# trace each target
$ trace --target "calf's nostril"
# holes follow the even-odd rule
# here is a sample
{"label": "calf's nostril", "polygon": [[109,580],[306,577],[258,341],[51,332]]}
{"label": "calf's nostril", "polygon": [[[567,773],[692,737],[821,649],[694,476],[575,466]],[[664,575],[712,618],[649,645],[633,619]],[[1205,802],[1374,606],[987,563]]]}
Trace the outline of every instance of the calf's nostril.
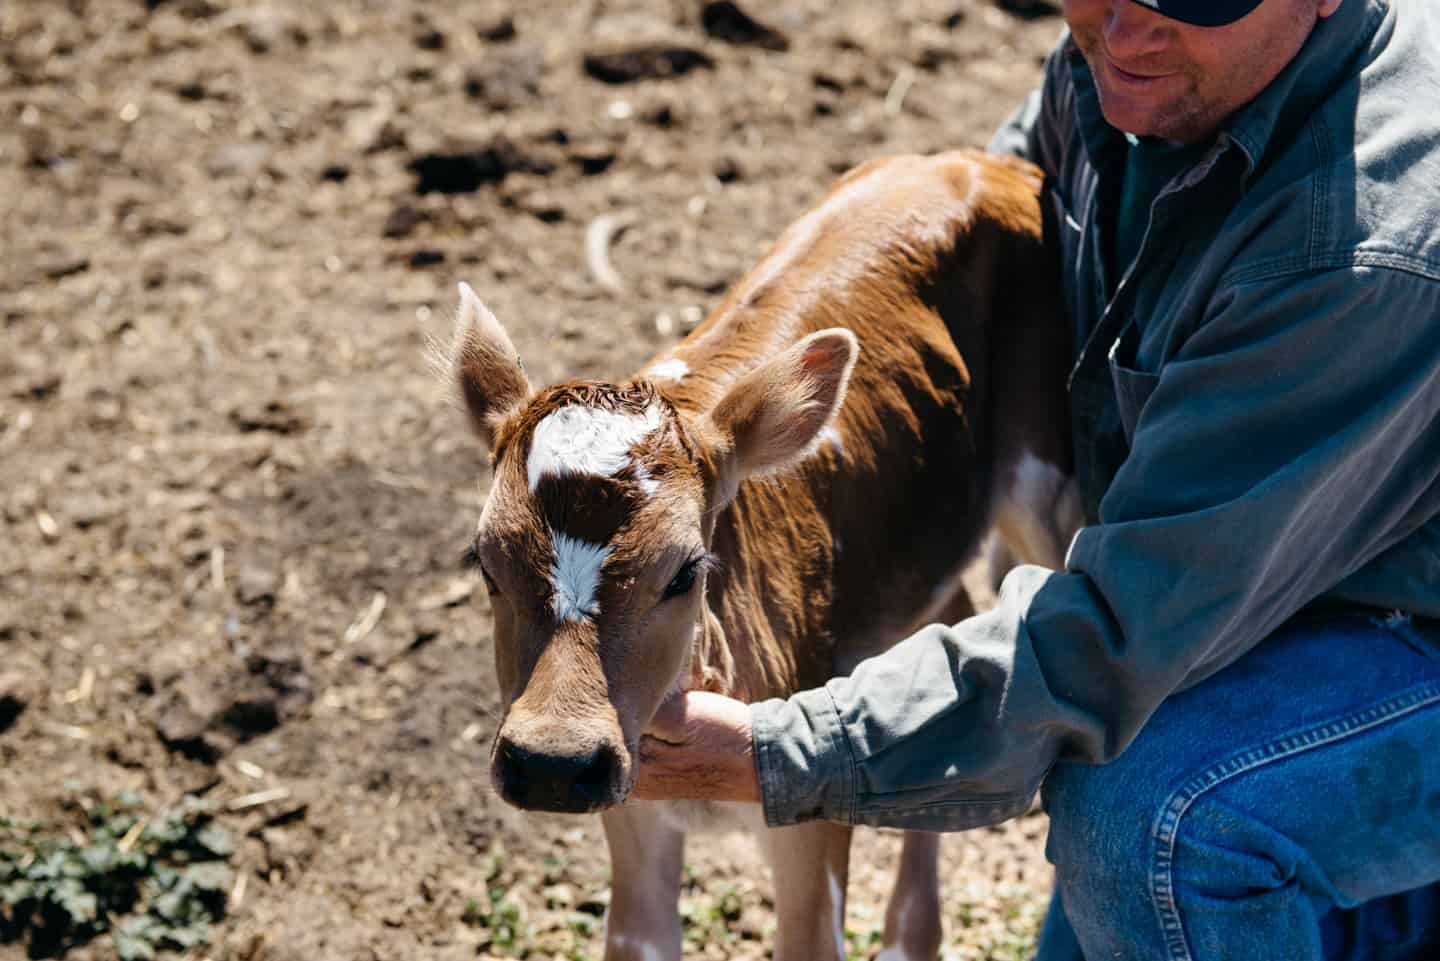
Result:
{"label": "calf's nostril", "polygon": [[499,779],[502,792],[511,802],[523,808],[565,812],[589,811],[609,800],[618,764],[618,756],[614,749],[603,745],[587,752],[563,753],[526,748],[504,739],[497,753]]}

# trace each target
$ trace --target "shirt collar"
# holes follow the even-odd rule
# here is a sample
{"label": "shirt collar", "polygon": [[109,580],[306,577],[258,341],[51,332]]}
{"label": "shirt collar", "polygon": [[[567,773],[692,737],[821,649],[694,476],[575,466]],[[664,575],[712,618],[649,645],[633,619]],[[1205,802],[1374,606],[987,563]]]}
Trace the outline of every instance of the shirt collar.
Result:
{"label": "shirt collar", "polygon": [[[1289,140],[1344,77],[1352,73],[1354,56],[1367,47],[1391,8],[1389,0],[1344,0],[1334,14],[1320,21],[1294,59],[1261,94],[1222,124],[1219,144],[1234,143],[1245,157],[1244,180],[1262,165],[1271,146]],[[1125,156],[1123,135],[1104,120],[1093,75],[1073,39],[1067,35],[1064,52],[1069,61],[1076,97],[1076,113],[1080,137],[1093,165],[1102,173]]]}

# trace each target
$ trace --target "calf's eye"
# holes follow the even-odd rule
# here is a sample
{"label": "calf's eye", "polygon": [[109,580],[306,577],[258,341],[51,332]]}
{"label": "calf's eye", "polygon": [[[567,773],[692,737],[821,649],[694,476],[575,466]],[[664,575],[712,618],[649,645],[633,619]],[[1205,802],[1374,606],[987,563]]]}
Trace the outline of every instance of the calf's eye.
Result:
{"label": "calf's eye", "polygon": [[499,594],[498,588],[490,574],[485,568],[478,549],[475,545],[471,545],[464,553],[463,560],[466,566],[480,572],[488,591],[492,594]]}
{"label": "calf's eye", "polygon": [[701,559],[695,559],[685,564],[675,576],[665,589],[662,600],[666,600],[686,594],[693,588],[699,572]]}

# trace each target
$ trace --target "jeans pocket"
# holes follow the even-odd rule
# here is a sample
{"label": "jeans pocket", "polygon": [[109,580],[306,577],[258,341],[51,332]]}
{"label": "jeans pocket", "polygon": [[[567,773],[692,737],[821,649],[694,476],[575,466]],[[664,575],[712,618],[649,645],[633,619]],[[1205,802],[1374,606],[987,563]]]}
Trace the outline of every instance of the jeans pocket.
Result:
{"label": "jeans pocket", "polygon": [[1413,650],[1430,660],[1440,660],[1440,621],[1416,618],[1404,611],[1395,610],[1373,614],[1368,618],[1378,628],[1388,631]]}

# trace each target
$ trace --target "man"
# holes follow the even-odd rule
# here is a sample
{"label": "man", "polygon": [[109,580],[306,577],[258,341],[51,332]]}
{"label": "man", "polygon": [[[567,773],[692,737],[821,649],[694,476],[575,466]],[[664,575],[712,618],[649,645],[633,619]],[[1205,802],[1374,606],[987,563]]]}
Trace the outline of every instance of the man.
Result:
{"label": "man", "polygon": [[964,829],[1020,814],[1042,781],[1058,888],[1041,942],[1041,959],[1312,959],[1440,956],[1440,448],[1440,5],[1431,0],[1067,0],[1068,35],[1048,61],[1044,84],[991,145],[1035,160],[1051,177],[1067,304],[1079,347],[1071,382],[1077,475],[1088,515],[1061,572],[1019,567],[1006,578],[997,609],[950,627],[931,626],[824,688],[752,706],[697,693],[667,707],[648,738],[640,796],[758,798],[772,826],[813,818],[938,830]]}

